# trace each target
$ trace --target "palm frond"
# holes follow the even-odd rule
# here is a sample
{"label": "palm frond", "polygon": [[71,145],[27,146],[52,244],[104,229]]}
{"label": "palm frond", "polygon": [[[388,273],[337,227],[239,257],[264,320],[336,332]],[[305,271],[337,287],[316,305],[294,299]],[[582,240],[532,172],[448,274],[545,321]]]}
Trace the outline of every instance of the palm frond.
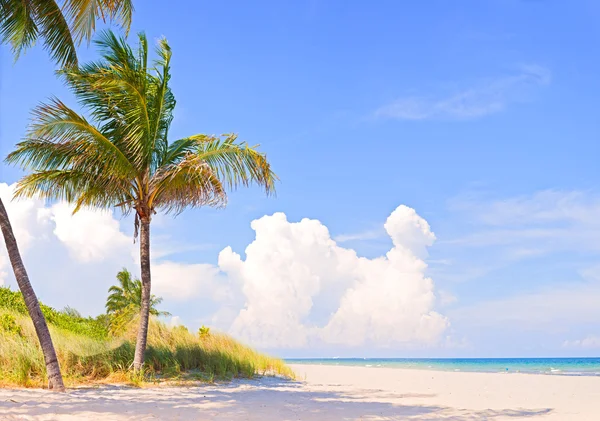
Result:
{"label": "palm frond", "polygon": [[15,59],[19,58],[23,51],[34,45],[35,41],[41,37],[52,58],[61,66],[73,66],[77,64],[76,47],[84,40],[89,41],[96,28],[96,23],[99,19],[118,23],[128,33],[130,28],[133,10],[132,0],[65,0],[62,7],[54,0],[0,0],[0,37],[3,43],[10,43]]}
{"label": "palm frond", "polygon": [[224,206],[227,200],[225,189],[217,175],[206,162],[189,152],[188,155],[178,163],[162,167],[156,172],[150,182],[150,207],[163,210],[167,213],[172,212],[179,213],[187,207],[211,206],[215,207]]}
{"label": "palm frond", "polygon": [[135,169],[125,154],[97,128],[58,99],[53,99],[47,104],[41,104],[32,111],[33,121],[29,129],[26,140],[17,144],[17,149],[8,155],[7,162],[18,164],[25,168],[30,168],[39,170],[54,169],[68,169],[95,174],[109,172],[112,177],[130,178],[135,175]]}
{"label": "palm frond", "polygon": [[24,0],[0,0],[0,10],[2,13],[0,16],[0,35],[2,38],[2,43],[8,43],[10,45],[16,61],[23,51],[33,45],[38,35],[38,28],[34,19],[34,7],[30,1]]}
{"label": "palm frond", "polygon": [[118,296],[123,294],[124,289],[121,287],[114,285],[110,287],[108,291],[109,293],[109,295],[115,294],[115,296]]}
{"label": "palm frond", "polygon": [[139,42],[137,51],[133,51],[122,38],[109,31],[104,31],[96,42],[101,50],[104,64],[100,66],[92,66],[70,73],[67,77],[75,93],[83,104],[91,108],[95,116],[101,117],[100,109],[112,109],[112,115],[106,116],[102,124],[120,137],[127,146],[127,152],[132,161],[140,171],[150,168],[153,150],[151,141],[152,123],[149,107],[152,92],[156,91],[156,87],[152,86],[152,80],[147,73],[147,40],[144,34],[139,34]]}
{"label": "palm frond", "polygon": [[154,78],[152,85],[156,87],[156,92],[151,92],[150,98],[149,109],[151,125],[151,130],[150,137],[154,153],[153,162],[155,164],[151,169],[152,173],[157,170],[156,164],[159,162],[159,158],[168,150],[168,130],[173,119],[173,112],[176,102],[174,96],[168,86],[170,78],[170,62],[172,54],[171,49],[167,42],[164,38],[159,41],[156,51],[159,58],[155,62],[155,70],[157,74]]}
{"label": "palm frond", "polygon": [[257,149],[246,144],[237,142],[237,135],[231,134],[220,137],[204,135],[197,135],[173,142],[164,158],[166,162],[175,163],[192,153],[196,160],[205,162],[211,169],[222,183],[230,189],[234,189],[241,185],[246,186],[257,184],[263,187],[268,195],[275,192],[275,183],[278,179],[272,170],[265,154],[261,153]]}
{"label": "palm frond", "polygon": [[132,279],[131,273],[125,268],[123,268],[117,275],[117,280],[118,280],[122,290],[127,291],[131,289],[133,280]]}
{"label": "palm frond", "polygon": [[[120,199],[121,203],[130,204],[133,200],[129,187],[124,180],[112,178],[101,173],[93,174],[69,170],[47,170],[45,171],[37,171],[24,177],[17,183],[17,187],[14,193],[14,198],[29,197],[63,200],[75,204],[74,214],[82,207],[97,208],[110,208],[114,205],[114,201]],[[130,210],[124,206],[122,211],[126,213]]]}
{"label": "palm frond", "polygon": [[110,15],[110,19],[118,23],[124,30],[126,35],[129,33],[131,25],[133,12],[134,12],[133,1],[131,0],[102,0],[104,10],[108,10]]}
{"label": "palm frond", "polygon": [[65,3],[65,11],[71,22],[72,32],[77,43],[90,40],[96,28],[96,22],[101,19],[103,22],[110,21],[116,21],[128,32],[130,27],[133,10],[132,0],[67,0]]}
{"label": "palm frond", "polygon": [[45,47],[49,52],[53,60],[57,62],[60,66],[77,66],[76,43],[73,39],[69,25],[58,4],[53,0],[31,0],[33,7],[33,11],[39,30],[39,35],[43,40]]}

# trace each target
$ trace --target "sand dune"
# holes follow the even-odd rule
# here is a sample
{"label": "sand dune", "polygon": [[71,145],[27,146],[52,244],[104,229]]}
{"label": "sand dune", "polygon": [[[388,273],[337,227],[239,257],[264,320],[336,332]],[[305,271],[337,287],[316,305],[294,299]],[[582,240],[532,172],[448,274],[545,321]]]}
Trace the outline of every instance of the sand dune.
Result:
{"label": "sand dune", "polygon": [[516,374],[494,374],[443,372],[379,368],[296,365],[295,369],[301,380],[292,382],[269,378],[200,387],[136,389],[112,386],[71,390],[63,395],[41,390],[0,390],[0,420],[233,420],[289,421],[306,420],[434,420],[442,421],[507,420],[600,420],[600,377],[576,377]]}

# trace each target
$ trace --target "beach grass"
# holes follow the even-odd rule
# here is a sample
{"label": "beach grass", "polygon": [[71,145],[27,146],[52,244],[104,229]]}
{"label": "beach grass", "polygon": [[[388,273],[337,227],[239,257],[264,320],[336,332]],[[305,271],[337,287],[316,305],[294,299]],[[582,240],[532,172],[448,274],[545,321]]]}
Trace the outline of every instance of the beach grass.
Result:
{"label": "beach grass", "polygon": [[[275,375],[291,378],[295,377],[291,369],[281,360],[256,351],[225,334],[217,332],[193,333],[183,326],[170,327],[154,318],[150,323],[145,367],[142,373],[135,374],[131,369],[134,354],[137,320],[132,320],[125,332],[118,336],[111,336],[102,318],[84,318],[71,312],[59,312],[44,305],[44,314],[51,310],[56,313],[53,318],[47,317],[63,375],[68,386],[98,383],[118,383],[139,386],[167,383],[172,384],[196,382],[209,382],[232,379],[237,377],[251,378],[257,375]],[[0,386],[45,387],[47,383],[43,356],[31,321],[18,304],[19,293],[0,287]]]}

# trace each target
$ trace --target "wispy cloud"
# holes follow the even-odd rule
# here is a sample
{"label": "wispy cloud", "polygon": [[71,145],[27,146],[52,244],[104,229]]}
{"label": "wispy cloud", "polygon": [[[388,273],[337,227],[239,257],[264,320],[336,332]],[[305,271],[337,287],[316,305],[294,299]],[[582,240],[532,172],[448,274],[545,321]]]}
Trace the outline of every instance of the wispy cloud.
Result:
{"label": "wispy cloud", "polygon": [[594,225],[600,227],[600,221],[597,217],[600,213],[600,197],[591,193],[578,191],[543,190],[530,195],[524,195],[500,200],[488,201],[482,201],[475,197],[459,197],[452,200],[450,206],[452,210],[459,210],[468,212],[487,225],[500,226],[513,225],[511,226],[536,225],[560,222],[567,222],[575,224]]}
{"label": "wispy cloud", "polygon": [[458,302],[458,297],[451,292],[444,290],[439,290],[437,296],[438,294],[438,299],[439,303],[442,307],[449,306]]}
{"label": "wispy cloud", "polygon": [[567,282],[550,286],[530,292],[499,299],[483,301],[447,312],[455,323],[467,323],[472,327],[478,328],[487,327],[500,327],[508,329],[531,330],[539,330],[549,332],[562,332],[567,331],[573,326],[579,325],[597,320],[600,316],[600,308],[597,303],[600,292],[600,284],[591,279],[587,281]]}
{"label": "wispy cloud", "polygon": [[526,100],[533,90],[550,83],[551,79],[551,72],[544,67],[536,65],[525,65],[515,74],[482,80],[473,86],[451,94],[447,96],[410,96],[400,98],[376,110],[374,114],[376,118],[402,120],[427,120],[431,119],[454,120],[463,120],[474,119],[502,111],[511,103],[518,102]]}
{"label": "wispy cloud", "polygon": [[532,194],[499,200],[487,201],[476,198],[456,198],[450,202],[450,209],[464,213],[472,221],[480,226],[480,230],[446,242],[474,247],[491,246],[509,246],[516,257],[536,256],[548,251],[560,250],[577,251],[600,251],[600,245],[597,240],[600,235],[600,196],[591,192],[547,190]]}
{"label": "wispy cloud", "polygon": [[[457,197],[449,202],[449,208],[454,214],[454,231],[456,236],[441,236],[435,250],[453,262],[449,266],[434,265],[428,270],[436,279],[449,282],[463,282],[481,278],[525,261],[557,255],[557,259],[548,260],[543,264],[579,269],[587,265],[600,254],[600,221],[597,217],[600,213],[600,194],[592,191],[572,191],[546,190],[527,195],[498,199],[471,193]],[[560,258],[567,253],[570,258]],[[518,270],[514,276],[520,276]]]}
{"label": "wispy cloud", "polygon": [[563,347],[571,349],[600,349],[600,336],[591,334],[586,337],[582,339],[572,340],[567,340],[563,342]]}
{"label": "wispy cloud", "polygon": [[385,237],[386,233],[383,229],[378,228],[378,229],[367,230],[362,232],[343,234],[334,237],[334,240],[339,243],[351,241],[358,241],[371,240],[380,238]]}

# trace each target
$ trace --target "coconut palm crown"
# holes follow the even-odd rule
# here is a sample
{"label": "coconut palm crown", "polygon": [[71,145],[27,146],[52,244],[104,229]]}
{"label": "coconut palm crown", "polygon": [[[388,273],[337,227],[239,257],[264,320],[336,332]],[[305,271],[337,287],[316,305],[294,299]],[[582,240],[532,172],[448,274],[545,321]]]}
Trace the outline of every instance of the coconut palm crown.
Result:
{"label": "coconut palm crown", "polygon": [[157,58],[151,68],[148,63],[148,44],[145,35],[140,33],[138,49],[134,50],[123,39],[106,30],[95,42],[101,53],[101,60],[75,68],[70,68],[60,72],[89,117],[85,117],[56,98],[33,109],[33,120],[26,137],[7,158],[8,162],[15,163],[32,172],[20,180],[15,193],[16,197],[39,197],[69,201],[75,205],[74,213],[82,207],[104,208],[119,207],[124,214],[135,213],[135,235],[140,234],[142,305],[134,368],[141,369],[146,343],[150,298],[150,221],[157,211],[179,213],[188,207],[225,206],[227,197],[226,190],[257,183],[268,193],[273,193],[276,177],[263,153],[237,140],[237,135],[212,136],[199,134],[169,142],[168,134],[176,101],[169,87],[171,50],[165,38],[159,41],[156,50]]}
{"label": "coconut palm crown", "polygon": [[[140,311],[142,307],[142,282],[138,279],[133,279],[131,273],[125,268],[117,274],[118,285],[111,286],[108,291],[109,293],[105,306],[109,323],[109,331],[114,334],[120,333],[124,330]],[[170,316],[169,312],[158,310],[158,305],[162,304],[162,298],[151,294],[149,305],[149,314],[153,316]]]}

